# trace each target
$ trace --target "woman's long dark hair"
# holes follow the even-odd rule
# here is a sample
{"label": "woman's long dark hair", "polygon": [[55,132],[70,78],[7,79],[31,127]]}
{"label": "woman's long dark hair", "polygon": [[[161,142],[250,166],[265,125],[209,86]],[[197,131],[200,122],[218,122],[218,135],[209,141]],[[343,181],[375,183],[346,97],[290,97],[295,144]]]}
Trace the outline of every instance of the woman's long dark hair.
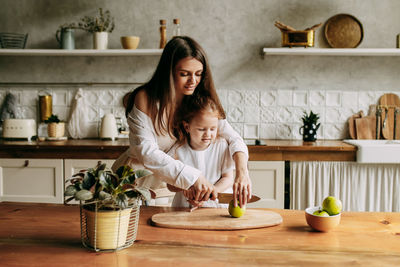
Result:
{"label": "woman's long dark hair", "polygon": [[[176,108],[176,102],[173,73],[175,67],[179,61],[187,57],[192,57],[201,62],[203,66],[203,70],[201,79],[193,94],[194,95],[208,95],[214,101],[221,111],[222,118],[226,117],[216,91],[212,77],[210,67],[205,52],[197,42],[191,38],[186,36],[173,37],[167,44],[166,44],[157,67],[150,81],[135,89],[131,94],[129,98],[126,110],[126,117],[130,113],[133,107],[136,94],[141,90],[144,90],[148,96],[150,116],[157,134],[163,134],[167,133],[173,137]],[[167,114],[167,121],[163,120],[163,114]]]}

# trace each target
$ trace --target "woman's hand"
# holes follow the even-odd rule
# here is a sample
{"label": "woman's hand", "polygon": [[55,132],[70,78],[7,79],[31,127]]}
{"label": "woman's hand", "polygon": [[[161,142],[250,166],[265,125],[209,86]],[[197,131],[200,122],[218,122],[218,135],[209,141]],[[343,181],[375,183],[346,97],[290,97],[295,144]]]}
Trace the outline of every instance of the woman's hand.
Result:
{"label": "woman's hand", "polygon": [[214,185],[207,181],[205,177],[204,176],[200,176],[192,186],[192,187],[188,190],[192,192],[192,198],[189,198],[198,202],[202,201],[206,201],[210,199],[210,195],[212,200],[215,200],[217,196],[215,195],[217,195],[215,191]]}
{"label": "woman's hand", "polygon": [[236,152],[233,157],[235,163],[236,169],[236,173],[235,180],[233,186],[233,195],[238,197],[234,197],[234,206],[236,207],[238,203],[236,202],[239,200],[239,207],[245,207],[247,203],[250,199],[252,195],[252,186],[247,167],[247,158],[243,152]]}

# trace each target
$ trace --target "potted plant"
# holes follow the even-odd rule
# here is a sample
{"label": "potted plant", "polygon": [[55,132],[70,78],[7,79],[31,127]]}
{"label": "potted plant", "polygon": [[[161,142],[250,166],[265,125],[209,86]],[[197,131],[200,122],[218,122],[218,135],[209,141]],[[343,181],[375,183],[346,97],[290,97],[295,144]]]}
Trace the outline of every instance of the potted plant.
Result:
{"label": "potted plant", "polygon": [[81,233],[83,245],[96,251],[121,249],[132,245],[136,238],[136,233],[138,225],[140,206],[139,200],[150,200],[151,196],[155,197],[154,192],[149,189],[137,186],[136,180],[152,174],[149,170],[134,170],[128,166],[121,166],[115,173],[104,164],[99,164],[94,168],[90,168],[73,175],[72,179],[67,180],[68,185],[65,191],[66,203],[74,199],[80,201],[81,219]]}
{"label": "potted plant", "polygon": [[106,10],[104,13],[102,8],[99,8],[99,16],[84,16],[79,24],[80,28],[90,33],[93,33],[93,49],[107,49],[108,41],[108,33],[111,33],[114,29],[115,26],[114,19],[111,15],[109,10]]}
{"label": "potted plant", "polygon": [[303,141],[310,142],[316,141],[317,137],[317,131],[320,127],[320,123],[318,123],[319,117],[319,115],[314,113],[311,110],[309,114],[308,115],[305,111],[302,118],[303,126],[300,127],[299,132],[303,137]]}
{"label": "potted plant", "polygon": [[47,118],[44,122],[47,124],[48,124],[47,130],[48,134],[49,137],[58,138],[63,137],[65,132],[65,123],[59,119],[57,115],[53,114],[51,116]]}

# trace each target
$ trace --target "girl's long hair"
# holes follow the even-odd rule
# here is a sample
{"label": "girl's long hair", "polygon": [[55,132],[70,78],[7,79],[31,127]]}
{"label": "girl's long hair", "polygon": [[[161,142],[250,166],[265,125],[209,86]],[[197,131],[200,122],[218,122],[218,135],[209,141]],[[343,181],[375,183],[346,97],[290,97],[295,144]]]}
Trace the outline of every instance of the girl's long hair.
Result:
{"label": "girl's long hair", "polygon": [[203,70],[201,79],[193,94],[194,95],[207,95],[214,101],[221,111],[221,117],[224,118],[226,117],[215,88],[208,60],[204,51],[198,43],[190,37],[184,36],[179,36],[173,38],[166,44],[157,67],[152,77],[148,82],[137,88],[130,95],[126,109],[126,117],[130,113],[134,105],[134,101],[137,91],[144,90],[148,97],[148,106],[153,124],[157,134],[168,134],[172,137],[174,133],[174,127],[176,111],[176,100],[173,73],[176,65],[181,60],[187,57],[191,57],[196,59],[203,64]]}
{"label": "girl's long hair", "polygon": [[207,113],[211,116],[215,116],[219,119],[223,119],[224,110],[213,100],[209,94],[199,95],[184,96],[181,104],[176,113],[175,120],[174,135],[180,145],[182,145],[187,142],[190,143],[190,135],[186,131],[183,122],[190,123],[194,117],[201,113]]}

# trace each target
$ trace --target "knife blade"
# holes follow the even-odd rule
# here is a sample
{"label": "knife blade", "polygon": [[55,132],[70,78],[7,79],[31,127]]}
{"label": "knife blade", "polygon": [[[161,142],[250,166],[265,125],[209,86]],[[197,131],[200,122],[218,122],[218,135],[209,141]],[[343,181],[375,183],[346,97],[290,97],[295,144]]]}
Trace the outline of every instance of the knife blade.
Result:
{"label": "knife blade", "polygon": [[[229,203],[233,198],[233,194],[231,193],[219,193],[218,195],[218,199],[219,203]],[[252,195],[251,199],[246,203],[250,203],[255,202],[261,199],[257,196],[256,195]]]}

